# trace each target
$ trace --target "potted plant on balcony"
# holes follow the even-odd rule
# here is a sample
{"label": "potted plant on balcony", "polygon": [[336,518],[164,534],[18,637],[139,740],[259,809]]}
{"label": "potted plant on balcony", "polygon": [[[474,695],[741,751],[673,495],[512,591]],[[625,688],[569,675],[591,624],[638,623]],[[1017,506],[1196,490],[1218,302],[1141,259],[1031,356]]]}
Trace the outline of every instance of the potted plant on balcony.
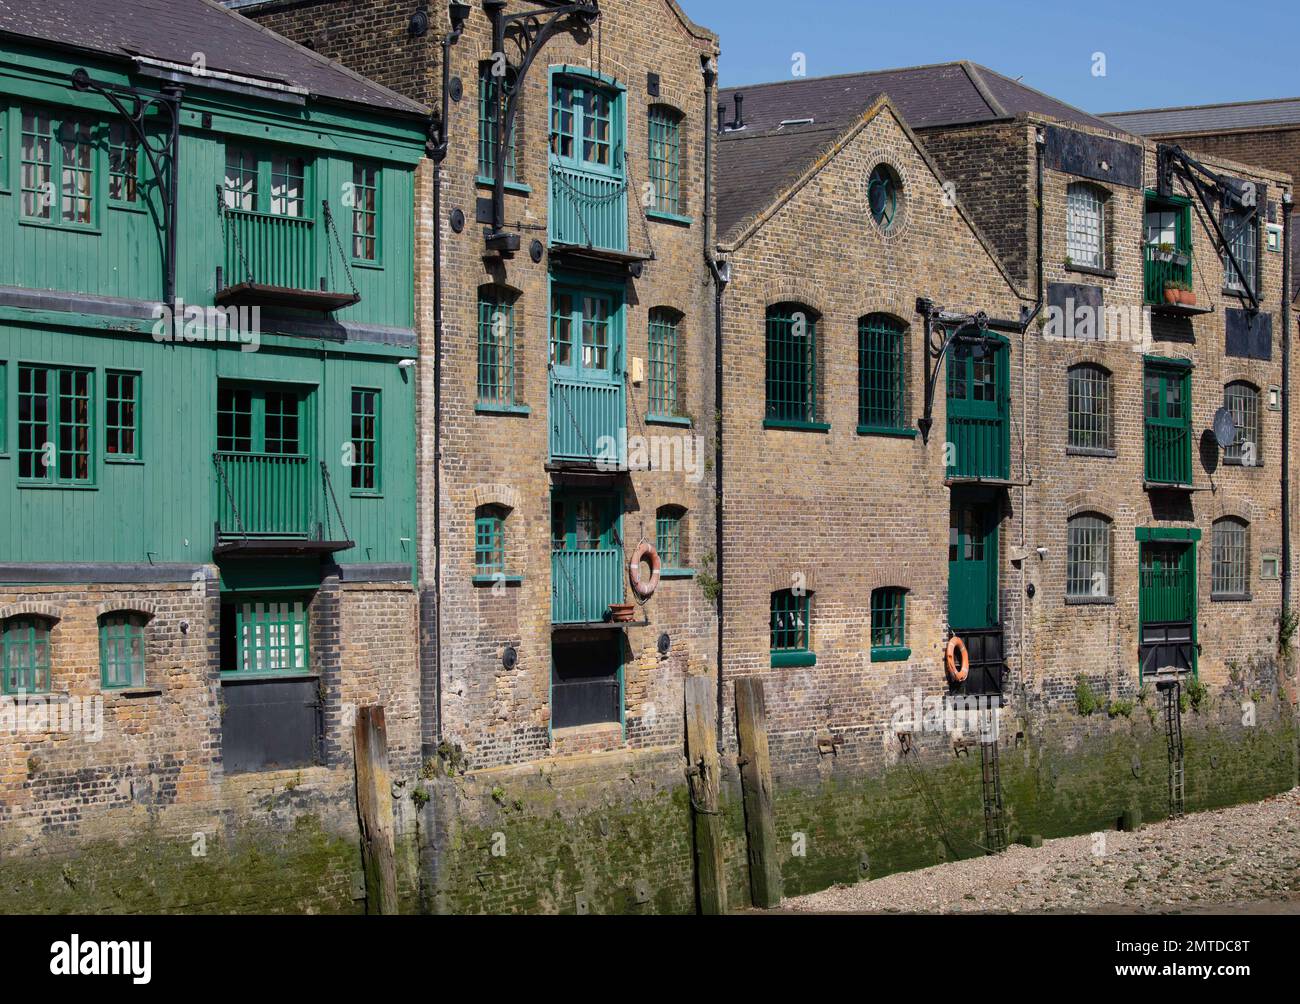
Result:
{"label": "potted plant on balcony", "polygon": [[1154,254],[1156,259],[1163,262],[1170,262],[1174,261],[1175,249],[1172,244],[1166,242],[1156,244]]}
{"label": "potted plant on balcony", "polygon": [[610,621],[614,623],[629,623],[633,620],[635,613],[635,604],[611,604],[609,608]]}
{"label": "potted plant on balcony", "polygon": [[1166,283],[1164,289],[1165,300],[1169,305],[1177,304],[1187,306],[1195,306],[1197,302],[1195,293],[1189,283],[1181,280],[1174,280]]}

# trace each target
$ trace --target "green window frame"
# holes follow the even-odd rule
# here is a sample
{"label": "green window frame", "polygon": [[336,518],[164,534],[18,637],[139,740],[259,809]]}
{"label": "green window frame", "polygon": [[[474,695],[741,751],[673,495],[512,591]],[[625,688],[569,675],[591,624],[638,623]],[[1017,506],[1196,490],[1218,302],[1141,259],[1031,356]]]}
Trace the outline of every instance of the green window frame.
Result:
{"label": "green window frame", "polygon": [[307,428],[307,399],[304,393],[295,389],[221,382],[218,387],[217,410],[217,453],[261,454],[308,457],[310,438]]}
{"label": "green window frame", "polygon": [[648,157],[651,202],[646,208],[651,211],[677,216],[683,212],[680,182],[681,174],[681,125],[684,117],[677,109],[664,105],[652,105],[648,111]]}
{"label": "green window frame", "polygon": [[382,166],[372,162],[358,162],[353,165],[353,175],[351,192],[352,210],[352,259],[358,263],[376,265],[380,262],[381,192]]}
{"label": "green window frame", "polygon": [[96,226],[97,156],[95,139],[96,123],[88,117],[72,112],[57,113],[53,110],[36,106],[23,106],[21,113],[21,218],[27,221],[88,230]]}
{"label": "green window frame", "polygon": [[1102,366],[1088,363],[1072,366],[1067,372],[1068,430],[1068,448],[1076,450],[1108,452],[1113,450],[1113,425],[1111,405],[1111,373]]}
{"label": "green window frame", "polygon": [[105,373],[105,461],[141,460],[141,453],[139,418],[141,387],[141,375],[137,372],[110,370]]}
{"label": "green window frame", "polygon": [[[1154,192],[1147,191],[1144,207],[1144,298],[1146,303],[1156,305],[1163,303],[1165,285],[1174,282],[1190,284],[1193,280],[1191,230],[1191,201],[1183,197],[1172,197],[1168,200],[1162,199]],[[1160,248],[1165,245],[1177,256],[1174,261],[1162,261]]]}
{"label": "green window frame", "polygon": [[816,340],[817,317],[811,310],[798,304],[786,303],[768,308],[766,316],[766,400],[765,423],[769,425],[806,426],[817,424],[817,359]]}
{"label": "green window frame", "polygon": [[622,141],[623,91],[587,78],[556,74],[552,81],[550,111],[550,155],[552,160],[569,167],[591,173],[598,173],[620,178],[624,176]]}
{"label": "green window frame", "polygon": [[141,201],[141,170],[144,159],[140,155],[139,144],[134,132],[126,122],[117,119],[108,123],[108,172],[109,182],[108,195],[110,204],[122,206],[135,206]]}
{"label": "green window frame", "polygon": [[907,426],[905,324],[885,314],[874,313],[860,319],[858,335],[858,362],[859,392],[858,423],[860,432],[884,431],[893,432],[905,431]]}
{"label": "green window frame", "polygon": [[505,531],[505,513],[500,507],[486,506],[479,509],[475,521],[475,571],[477,576],[494,576],[506,572]]}
{"label": "green window frame", "polygon": [[233,604],[235,665],[233,669],[223,669],[223,675],[245,676],[256,675],[297,675],[310,673],[310,619],[309,602],[305,597],[249,598],[236,599]]}
{"label": "green window frame", "polygon": [[[504,117],[505,105],[514,86],[515,72],[514,67],[507,67],[503,77],[493,72],[498,63],[494,60],[486,60],[479,64],[479,121],[478,176],[485,181],[496,182],[496,145],[498,141],[498,122]],[[505,143],[505,183],[517,184],[518,144],[518,124],[522,107],[516,113],[515,125]],[[504,80],[505,88],[499,87]]]}
{"label": "green window frame", "polygon": [[906,589],[898,587],[882,587],[873,590],[871,596],[871,662],[906,661],[911,653],[906,643]]}
{"label": "green window frame", "polygon": [[1073,599],[1110,599],[1113,594],[1111,569],[1113,530],[1112,522],[1099,514],[1081,514],[1070,519],[1067,524],[1067,552],[1066,597]]}
{"label": "green window frame", "polygon": [[120,689],[145,686],[147,648],[145,628],[147,618],[142,614],[124,611],[102,615],[99,620],[99,637],[101,676],[101,686],[105,689]]}
{"label": "green window frame", "polygon": [[682,569],[686,567],[683,545],[683,525],[685,510],[678,506],[665,506],[659,508],[656,514],[656,549],[660,557],[663,568],[669,570]]}
{"label": "green window frame", "polygon": [[1224,391],[1224,405],[1232,415],[1236,429],[1233,442],[1224,452],[1224,464],[1256,467],[1262,464],[1261,430],[1260,425],[1260,393],[1258,388],[1246,381],[1235,381],[1226,385]]}
{"label": "green window frame", "polygon": [[772,667],[807,666],[815,665],[815,657],[811,648],[811,593],[786,589],[772,592],[770,599],[770,654]]}
{"label": "green window frame", "polygon": [[7,426],[8,418],[8,389],[7,362],[0,359],[0,456],[6,456],[8,452]]}
{"label": "green window frame", "polygon": [[93,423],[94,371],[87,369],[18,364],[18,475],[20,483],[74,486],[87,486],[94,484]]}
{"label": "green window frame", "polygon": [[1191,404],[1190,367],[1163,364],[1146,361],[1144,371],[1145,473],[1147,482],[1157,484],[1190,485],[1192,476],[1191,463],[1192,452],[1190,414]]}
{"label": "green window frame", "polygon": [[477,396],[479,404],[498,407],[515,407],[518,403],[515,340],[516,335],[515,304],[514,296],[497,287],[486,286],[479,289],[478,312]]}
{"label": "green window frame", "polygon": [[648,332],[649,366],[648,390],[650,416],[678,417],[680,408],[679,365],[679,329],[681,317],[677,312],[664,308],[655,308],[650,311]]}
{"label": "green window frame", "polygon": [[8,167],[10,158],[8,154],[9,116],[8,107],[5,102],[0,101],[0,192],[7,192],[9,188],[9,182]]}
{"label": "green window frame", "polygon": [[283,150],[264,150],[244,144],[228,143],[225,150],[225,171],[222,186],[223,204],[227,209],[242,212],[254,212],[290,218],[309,218],[308,208],[311,204],[312,163],[305,154]]}
{"label": "green window frame", "polygon": [[359,495],[378,495],[381,491],[381,393],[378,389],[353,387],[351,391],[351,417],[350,426],[352,449],[350,476],[352,493]]}
{"label": "green window frame", "polygon": [[1250,597],[1249,568],[1249,525],[1238,519],[1229,517],[1216,521],[1212,528],[1212,553],[1211,596],[1221,599],[1245,599]]}
{"label": "green window frame", "polygon": [[4,695],[49,693],[50,688],[50,632],[52,623],[49,619],[37,616],[16,616],[5,620],[0,631],[0,680]]}

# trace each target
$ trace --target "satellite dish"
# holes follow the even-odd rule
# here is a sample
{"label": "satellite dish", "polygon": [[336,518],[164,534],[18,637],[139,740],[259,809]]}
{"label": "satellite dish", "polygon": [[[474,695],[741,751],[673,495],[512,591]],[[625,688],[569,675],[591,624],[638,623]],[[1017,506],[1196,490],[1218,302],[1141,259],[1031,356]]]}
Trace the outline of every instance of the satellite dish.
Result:
{"label": "satellite dish", "polygon": [[1213,430],[1215,438],[1220,448],[1226,449],[1233,445],[1237,432],[1237,425],[1229,409],[1225,407],[1220,407],[1215,414],[1213,422]]}

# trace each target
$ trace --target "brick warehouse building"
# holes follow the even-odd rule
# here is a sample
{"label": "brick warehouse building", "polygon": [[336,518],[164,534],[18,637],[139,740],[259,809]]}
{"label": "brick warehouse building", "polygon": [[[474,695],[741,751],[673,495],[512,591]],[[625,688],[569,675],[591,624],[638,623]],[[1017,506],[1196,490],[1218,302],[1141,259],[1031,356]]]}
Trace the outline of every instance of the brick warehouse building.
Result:
{"label": "brick warehouse building", "polygon": [[[209,2],[62,3],[0,4],[0,525],[0,628],[3,632],[3,725],[0,729],[0,898],[8,910],[353,909],[356,849],[351,715],[360,704],[385,704],[392,764],[408,778],[420,765],[415,573],[415,395],[405,361],[419,355],[412,301],[414,172],[425,152],[426,110]],[[398,808],[404,832],[410,830],[410,802]]]}

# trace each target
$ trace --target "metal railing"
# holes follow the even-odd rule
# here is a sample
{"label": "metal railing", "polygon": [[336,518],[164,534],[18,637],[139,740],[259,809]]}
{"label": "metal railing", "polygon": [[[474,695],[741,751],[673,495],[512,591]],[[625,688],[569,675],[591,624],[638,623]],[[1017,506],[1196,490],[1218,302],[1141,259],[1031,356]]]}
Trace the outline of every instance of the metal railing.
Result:
{"label": "metal railing", "polygon": [[552,624],[583,624],[603,621],[610,605],[623,603],[623,554],[619,549],[552,551]]}
{"label": "metal railing", "polygon": [[549,393],[550,454],[553,461],[592,461],[617,459],[620,468],[624,460],[620,432],[627,426],[622,386],[617,384],[595,384],[566,380],[551,376]]}
{"label": "metal railing", "polygon": [[257,454],[218,452],[212,456],[219,480],[217,496],[217,524],[222,535],[233,537],[309,537],[317,524],[317,492],[310,459],[303,455]]}
{"label": "metal railing", "polygon": [[1144,269],[1144,302],[1151,305],[1165,304],[1164,290],[1167,283],[1183,283],[1190,286],[1193,276],[1190,252],[1174,252],[1187,258],[1186,264],[1179,264],[1174,260],[1163,261],[1158,246],[1147,244],[1144,249],[1145,262]]}
{"label": "metal railing", "polygon": [[315,290],[320,280],[315,265],[314,222],[306,218],[237,210],[223,207],[224,231],[224,273],[227,283],[233,285],[245,282],[290,289]]}
{"label": "metal railing", "polygon": [[625,179],[607,175],[584,172],[552,163],[550,169],[549,217],[551,242],[625,253],[628,246],[628,223],[627,184]]}
{"label": "metal railing", "polygon": [[1009,478],[1008,431],[1006,421],[1000,418],[981,418],[949,415],[947,425],[947,442],[952,444],[955,463],[947,468],[948,478],[980,478],[1005,480]]}
{"label": "metal railing", "polygon": [[1189,432],[1185,427],[1156,424],[1148,421],[1145,430],[1145,460],[1146,480],[1152,483],[1176,485],[1191,485],[1191,448]]}

